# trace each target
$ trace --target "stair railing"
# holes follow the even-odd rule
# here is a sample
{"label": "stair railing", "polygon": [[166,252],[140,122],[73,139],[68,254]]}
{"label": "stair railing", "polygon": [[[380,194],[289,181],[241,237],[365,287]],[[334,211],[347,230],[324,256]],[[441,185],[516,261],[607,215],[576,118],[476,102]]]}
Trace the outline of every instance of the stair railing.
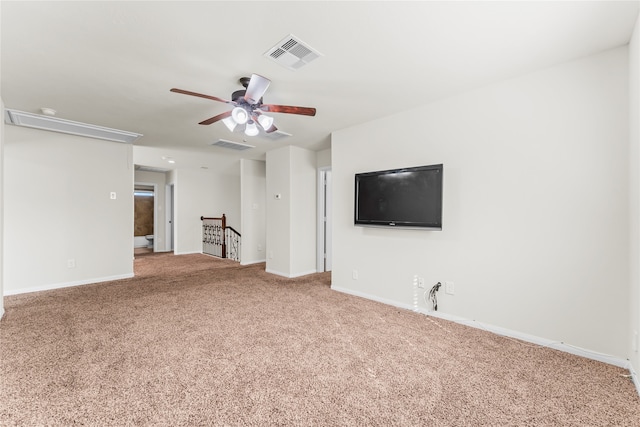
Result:
{"label": "stair railing", "polygon": [[223,258],[231,259],[240,262],[241,234],[232,227],[226,225],[226,216],[224,213],[221,217],[208,217],[200,216],[203,223],[202,230],[203,253]]}

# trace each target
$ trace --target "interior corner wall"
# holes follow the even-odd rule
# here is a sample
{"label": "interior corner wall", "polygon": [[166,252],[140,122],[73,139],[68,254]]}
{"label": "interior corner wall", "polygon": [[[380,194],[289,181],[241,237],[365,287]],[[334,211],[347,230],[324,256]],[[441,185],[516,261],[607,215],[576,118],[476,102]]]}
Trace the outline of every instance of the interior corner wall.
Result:
{"label": "interior corner wall", "polygon": [[[4,294],[21,293],[129,277],[133,276],[133,170],[131,145],[14,126],[5,126],[4,154]],[[111,198],[112,191],[117,198]]]}
{"label": "interior corner wall", "polygon": [[[467,319],[621,358],[627,357],[629,277],[628,128],[628,54],[625,46],[427,104],[416,109],[336,132],[332,136],[333,218],[333,289],[425,312],[430,309],[422,295],[438,282],[453,281],[455,295],[438,292],[438,310],[451,317]],[[422,231],[357,227],[353,225],[354,173],[440,163],[444,164],[443,231]],[[414,303],[413,275],[424,277],[426,285]]]}
{"label": "interior corner wall", "polygon": [[174,192],[174,212],[175,232],[174,253],[179,254],[202,253],[202,224],[201,217],[218,217],[225,213],[227,220],[227,225],[240,229],[240,180],[239,161],[233,164],[225,169],[216,170],[206,169],[177,169],[174,173]]}
{"label": "interior corner wall", "polygon": [[242,232],[241,257],[241,264],[245,265],[266,261],[266,166],[265,161],[241,159],[240,163],[241,187],[241,228]]}
{"label": "interior corner wall", "polygon": [[629,194],[630,202],[630,295],[629,301],[630,307],[630,313],[628,345],[628,357],[636,373],[640,372],[640,358],[638,338],[640,331],[640,15],[636,21],[634,31],[628,47],[629,51],[629,130],[630,152],[629,158],[630,164],[630,190]]}
{"label": "interior corner wall", "polygon": [[275,274],[287,277],[295,277],[316,272],[315,260],[316,242],[316,153],[302,148],[288,146],[267,152],[266,163],[266,215],[267,221],[266,244],[267,252],[266,271]]}
{"label": "interior corner wall", "polygon": [[322,168],[329,168],[331,165],[331,148],[319,151],[316,153],[317,159],[316,167],[319,169]]}

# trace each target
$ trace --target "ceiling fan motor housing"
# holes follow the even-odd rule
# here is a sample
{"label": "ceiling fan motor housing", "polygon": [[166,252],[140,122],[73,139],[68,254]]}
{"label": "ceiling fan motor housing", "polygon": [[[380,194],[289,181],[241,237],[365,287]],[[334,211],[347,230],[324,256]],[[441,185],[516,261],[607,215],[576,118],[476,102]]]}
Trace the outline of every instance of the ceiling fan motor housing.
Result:
{"label": "ceiling fan motor housing", "polygon": [[240,102],[244,100],[244,95],[245,97],[246,90],[238,90],[233,92],[231,97],[232,101],[236,102]]}

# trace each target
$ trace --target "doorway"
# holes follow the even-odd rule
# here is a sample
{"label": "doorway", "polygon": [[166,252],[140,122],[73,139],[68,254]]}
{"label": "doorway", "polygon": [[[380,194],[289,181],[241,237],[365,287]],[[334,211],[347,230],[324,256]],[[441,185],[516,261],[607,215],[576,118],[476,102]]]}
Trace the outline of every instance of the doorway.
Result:
{"label": "doorway", "polygon": [[174,235],[175,231],[174,226],[174,184],[173,183],[166,185],[166,227],[166,251],[174,251],[174,242],[175,238]]}
{"label": "doorway", "polygon": [[152,183],[135,182],[134,187],[134,253],[138,254],[142,253],[153,252],[156,250],[156,232],[157,214],[158,210],[156,192],[156,185]]}
{"label": "doorway", "polygon": [[318,177],[317,181],[318,185],[317,192],[318,197],[317,204],[318,208],[317,217],[317,264],[316,268],[317,272],[324,272],[332,270],[332,213],[331,168],[322,168],[318,170]]}

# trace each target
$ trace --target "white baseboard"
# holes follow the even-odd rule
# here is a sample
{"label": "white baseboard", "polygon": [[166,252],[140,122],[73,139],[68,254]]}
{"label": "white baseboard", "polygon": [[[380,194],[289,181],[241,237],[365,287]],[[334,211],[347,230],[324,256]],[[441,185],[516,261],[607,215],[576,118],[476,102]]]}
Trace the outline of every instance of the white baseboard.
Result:
{"label": "white baseboard", "polygon": [[629,370],[631,377],[631,379],[633,382],[639,395],[640,395],[640,382],[638,378],[637,374],[634,369],[632,364],[629,362],[628,370]]}
{"label": "white baseboard", "polygon": [[262,263],[266,262],[266,259],[260,259],[262,260],[245,261],[240,262],[240,265],[250,265],[255,264]]}
{"label": "white baseboard", "polygon": [[409,310],[413,310],[413,307],[407,304],[403,304],[398,302],[394,300],[389,300],[365,293],[360,292],[345,288],[339,287],[332,285],[331,289],[344,293],[360,297],[393,306]]}
{"label": "white baseboard", "polygon": [[294,278],[304,276],[311,274],[314,274],[318,271],[314,270],[306,272],[302,272],[291,274],[284,273],[273,270],[267,268],[264,270],[268,273],[273,274],[287,278]]}
{"label": "white baseboard", "polygon": [[[198,254],[204,254],[201,250],[199,251],[192,251],[178,252],[174,251],[174,254],[177,255],[181,255]],[[207,255],[206,253],[205,255]]]}
{"label": "white baseboard", "polygon": [[130,278],[134,277],[133,272],[128,274],[118,275],[96,278],[88,279],[77,281],[60,283],[38,286],[13,290],[5,290],[4,295],[6,296],[13,295],[36,292],[52,290],[69,287],[85,285]]}
{"label": "white baseboard", "polygon": [[640,382],[629,360],[614,356],[582,348],[561,342],[555,341],[492,325],[436,311],[432,311],[403,304],[393,300],[389,300],[364,293],[332,285],[331,289],[341,292],[405,309],[413,311],[426,315],[439,318],[472,327],[485,330],[495,334],[512,338],[538,345],[542,347],[546,347],[605,363],[623,368],[628,369],[637,391],[640,396]]}

